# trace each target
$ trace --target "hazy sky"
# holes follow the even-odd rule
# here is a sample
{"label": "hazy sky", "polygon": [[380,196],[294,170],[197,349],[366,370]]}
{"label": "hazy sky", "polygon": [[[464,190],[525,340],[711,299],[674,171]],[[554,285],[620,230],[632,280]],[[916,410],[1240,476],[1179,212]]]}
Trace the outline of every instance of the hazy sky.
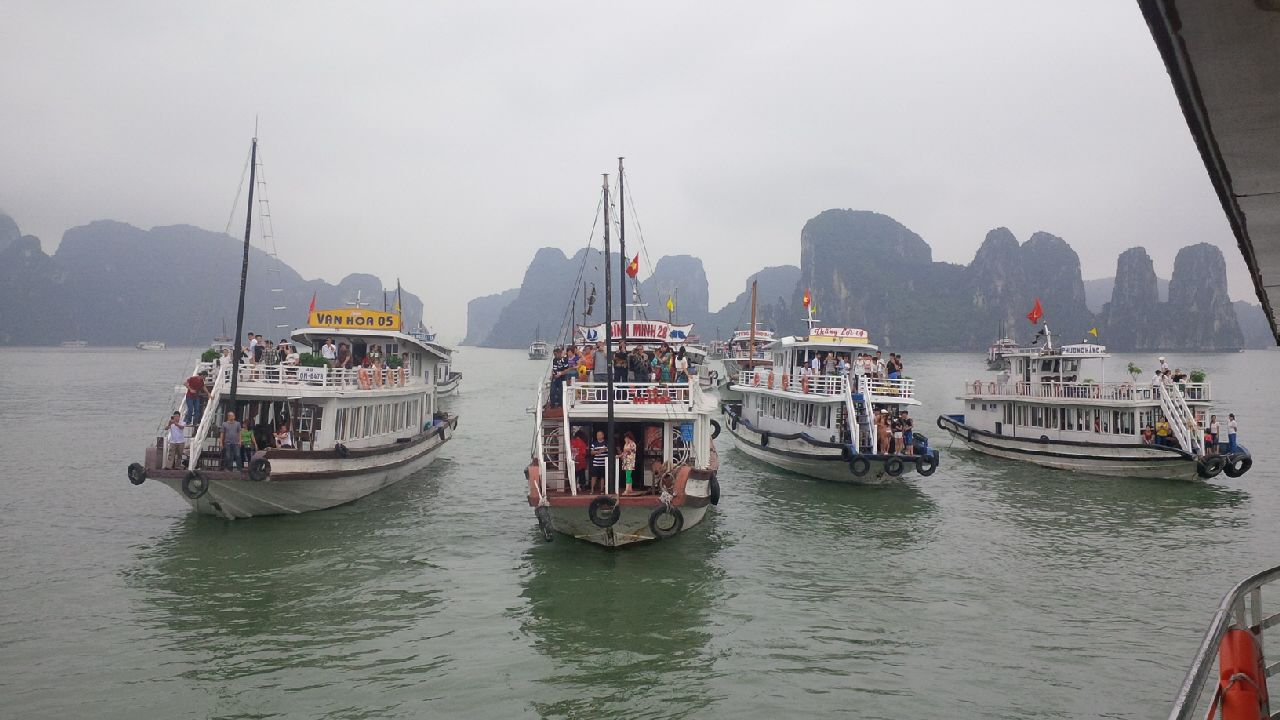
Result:
{"label": "hazy sky", "polygon": [[66,228],[107,217],[142,226],[187,223],[221,231],[226,224],[257,117],[279,251],[304,276],[336,281],[349,272],[373,272],[392,285],[396,276],[426,300],[428,320],[447,336],[461,337],[468,299],[517,286],[536,248],[551,245],[572,252],[587,242],[602,172],[614,172],[617,155],[627,155],[628,179],[651,256],[693,252],[707,264],[713,309],[738,293],[747,275],[767,265],[799,262],[799,232],[806,219],[831,206],[875,210],[892,215],[932,244],[935,259],[968,263],[988,229],[1004,225],[1022,240],[1038,229],[1061,235],[1081,254],[1085,278],[1111,275],[1121,249],[1144,244],[1166,278],[1179,246],[1206,240],[1225,250],[1233,298],[1255,300],[1238,252],[1135,1],[1084,2],[572,3],[545,2],[324,3],[8,2],[0,35],[0,206],[51,252]]}

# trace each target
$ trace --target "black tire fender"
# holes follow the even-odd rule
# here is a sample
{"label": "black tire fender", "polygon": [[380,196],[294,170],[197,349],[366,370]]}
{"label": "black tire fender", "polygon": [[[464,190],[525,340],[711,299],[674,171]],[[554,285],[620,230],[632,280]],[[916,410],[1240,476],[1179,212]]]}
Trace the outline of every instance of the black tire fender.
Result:
{"label": "black tire fender", "polygon": [[769,434],[766,432],[760,432],[760,445],[763,447],[768,447],[769,443]]}
{"label": "black tire fender", "polygon": [[884,462],[884,472],[890,476],[897,477],[901,475],[904,469],[904,462],[899,456],[892,456]]}
{"label": "black tire fender", "polygon": [[[649,517],[649,528],[655,539],[663,539],[671,537],[682,531],[684,519],[680,509],[673,506],[663,505],[656,508]],[[669,514],[673,517],[673,524],[669,527],[664,528],[659,525],[659,521],[663,516]]]}
{"label": "black tire fender", "polygon": [[737,416],[733,414],[729,414],[729,423],[731,430],[737,430],[739,424]]}
{"label": "black tire fender", "polygon": [[545,506],[538,506],[535,510],[535,516],[537,519],[539,528],[546,542],[553,542],[553,534],[552,523],[549,508]]}
{"label": "black tire fender", "polygon": [[944,431],[948,430],[948,429],[944,422],[943,416],[939,415],[936,421],[936,424],[939,429]]}
{"label": "black tire fender", "polygon": [[709,502],[713,505],[718,505],[720,498],[720,488],[717,477],[716,475],[712,475],[709,480]]}
{"label": "black tire fender", "polygon": [[844,445],[841,448],[840,458],[846,463],[851,461],[855,454],[851,446],[849,445]]}
{"label": "black tire fender", "polygon": [[1223,471],[1228,477],[1237,478],[1248,472],[1252,465],[1252,460],[1250,455],[1244,455],[1224,462]]}
{"label": "black tire fender", "polygon": [[181,483],[181,488],[184,495],[190,499],[194,500],[204,496],[209,490],[208,480],[192,469],[185,474]]}
{"label": "black tire fender", "polygon": [[849,462],[850,472],[856,477],[863,477],[870,471],[871,463],[866,457],[859,455],[855,455]]}
{"label": "black tire fender", "polygon": [[710,437],[714,440],[719,436],[721,432],[721,427],[717,420],[712,419],[709,422],[713,429],[713,431]]}
{"label": "black tire fender", "polygon": [[144,483],[147,478],[147,474],[144,466],[136,462],[129,465],[127,471],[127,476],[132,485],[140,485]]}
{"label": "black tire fender", "polygon": [[335,451],[340,458],[345,459],[349,457],[350,451],[346,445],[340,443],[335,445]]}
{"label": "black tire fender", "polygon": [[916,468],[917,473],[923,476],[930,476],[936,471],[938,464],[938,458],[936,454],[930,454],[917,457]]}
{"label": "black tire fender", "polygon": [[264,457],[260,457],[252,460],[249,466],[249,478],[256,482],[261,482],[267,480],[270,476],[272,468],[269,460]]}
{"label": "black tire fender", "polygon": [[[620,519],[621,511],[618,499],[610,496],[599,496],[592,501],[588,508],[589,520],[598,527],[605,528],[613,526]],[[601,514],[603,509],[608,514]]]}

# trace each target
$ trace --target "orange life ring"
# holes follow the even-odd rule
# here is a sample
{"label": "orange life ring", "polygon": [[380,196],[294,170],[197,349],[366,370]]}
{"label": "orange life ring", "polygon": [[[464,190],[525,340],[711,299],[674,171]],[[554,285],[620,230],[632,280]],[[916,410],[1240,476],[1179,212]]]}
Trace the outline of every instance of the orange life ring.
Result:
{"label": "orange life ring", "polygon": [[768,377],[768,381],[767,385],[769,389],[773,389],[774,385],[774,376],[772,372],[770,372]]}
{"label": "orange life ring", "polygon": [[809,376],[806,375],[802,377],[801,387],[803,393],[808,394],[809,390]]}
{"label": "orange life ring", "polygon": [[760,386],[760,373],[753,373],[753,386]]}
{"label": "orange life ring", "polygon": [[781,387],[785,390],[789,389],[789,382],[790,378],[788,374],[784,373],[781,379]]}
{"label": "orange life ring", "polygon": [[361,366],[358,371],[358,381],[360,389],[371,389],[372,386],[370,374],[368,368]]}
{"label": "orange life ring", "polygon": [[1256,638],[1251,631],[1243,629],[1227,630],[1221,641],[1219,652],[1219,693],[1223,720],[1253,720],[1267,717],[1268,698],[1264,660]]}

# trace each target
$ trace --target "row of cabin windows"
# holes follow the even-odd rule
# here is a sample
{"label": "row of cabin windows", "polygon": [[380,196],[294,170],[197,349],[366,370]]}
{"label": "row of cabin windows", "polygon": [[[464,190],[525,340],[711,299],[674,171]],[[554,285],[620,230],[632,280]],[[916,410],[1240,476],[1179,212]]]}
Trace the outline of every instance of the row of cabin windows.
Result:
{"label": "row of cabin windows", "polygon": [[[1004,424],[1011,425],[1068,431],[1135,435],[1135,420],[1133,411],[1067,406],[1063,407],[1006,403],[1003,408]],[[976,403],[970,403],[970,410],[976,409]],[[1148,416],[1152,413],[1143,412],[1142,416]]]}
{"label": "row of cabin windows", "polygon": [[373,404],[354,407],[339,408],[336,412],[335,419],[336,440],[339,442],[398,432],[410,428],[416,429],[421,415],[421,398],[393,402]]}
{"label": "row of cabin windows", "polygon": [[813,427],[831,428],[832,408],[828,405],[818,406],[814,404],[762,396],[756,396],[757,409],[762,411],[763,415],[790,422],[794,422]]}

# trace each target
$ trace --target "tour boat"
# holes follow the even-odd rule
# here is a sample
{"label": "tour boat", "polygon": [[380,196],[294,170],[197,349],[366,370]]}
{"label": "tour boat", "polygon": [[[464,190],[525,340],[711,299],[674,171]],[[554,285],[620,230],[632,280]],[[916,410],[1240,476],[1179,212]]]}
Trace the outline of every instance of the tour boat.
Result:
{"label": "tour boat", "polygon": [[[857,354],[876,352],[865,330],[845,327],[810,327],[807,335],[783,337],[768,344],[769,361],[758,368],[740,371],[728,388],[741,395],[741,401],[726,402],[723,407],[729,429],[742,453],[789,471],[829,481],[865,484],[885,484],[912,470],[926,476],[934,473],[939,463],[939,451],[930,448],[926,436],[915,432],[909,445],[890,435],[890,447],[884,447],[875,425],[875,414],[883,412],[896,419],[906,409],[918,406],[913,379],[889,379],[858,372]],[[848,364],[856,372],[829,374],[811,369],[810,360],[830,354]]]}
{"label": "tour boat", "polygon": [[991,344],[988,349],[987,364],[989,370],[1003,370],[1008,362],[1005,356],[1009,353],[1018,349],[1018,344],[1012,339],[1008,335],[1005,331],[1003,322],[1001,325],[1000,337]]}
{"label": "tour boat", "polygon": [[[1275,601],[1275,594],[1280,591],[1280,567],[1273,567],[1242,580],[1227,592],[1210,619],[1209,626],[1175,698],[1168,720],[1196,720],[1222,717],[1229,720],[1272,718],[1267,681],[1277,670],[1277,664],[1268,661],[1264,641],[1264,629],[1275,627],[1280,621],[1280,604]],[[1212,686],[1212,693],[1204,694]]]}
{"label": "tour boat", "polygon": [[[1002,458],[1020,460],[1058,469],[1083,471],[1106,476],[1181,479],[1211,478],[1222,472],[1235,478],[1247,472],[1253,463],[1246,447],[1230,452],[1226,444],[1227,418],[1219,419],[1223,434],[1218,452],[1205,452],[1204,432],[1211,401],[1209,382],[1137,381],[1107,382],[1105,375],[1106,347],[1088,341],[1054,348],[1051,333],[1045,327],[1042,346],[1010,350],[1004,355],[1010,364],[995,377],[966,381],[960,400],[967,406],[962,413],[940,415],[936,423],[969,449]],[[1143,442],[1142,428],[1154,428],[1162,421],[1169,423],[1169,445]]]}
{"label": "tour boat", "polygon": [[764,348],[774,340],[774,332],[763,329],[757,322],[747,329],[735,330],[725,349],[721,359],[728,379],[732,380],[741,372],[759,368],[766,368],[772,364],[772,357]]}
{"label": "tour boat", "polygon": [[142,341],[136,344],[136,348],[139,350],[144,350],[148,351],[155,350],[166,350],[166,345],[164,342],[156,340],[152,340],[148,341]]}
{"label": "tour boat", "polygon": [[89,343],[83,340],[68,340],[60,342],[60,347],[68,349],[79,349],[87,347]]}
{"label": "tour boat", "polygon": [[[403,479],[432,463],[457,426],[457,417],[437,410],[436,367],[445,358],[436,348],[402,332],[400,314],[353,308],[309,311],[309,325],[292,331],[292,341],[317,353],[328,338],[348,345],[356,362],[372,357],[372,365],[349,369],[241,363],[241,353],[233,350],[230,362],[196,363],[191,377],[204,377],[208,395],[197,422],[185,428],[183,443],[170,447],[167,412],[154,442],[146,448],[143,462],[130,464],[127,477],[137,486],[152,478],[179,492],[198,513],[234,518],[297,513],[323,509],[351,502]],[[256,426],[266,425],[278,440],[273,447],[253,452],[242,470],[224,466],[219,436],[227,412]],[[257,138],[251,149],[248,211],[252,214]],[[242,270],[236,338],[242,334],[246,272]],[[177,388],[173,409],[185,415],[186,383]],[[246,222],[243,268],[247,269],[251,224]]]}
{"label": "tour boat", "polygon": [[436,366],[436,384],[438,397],[443,397],[454,394],[458,390],[462,377],[462,373],[452,369],[452,360],[456,350],[438,342],[436,333],[430,330],[420,321],[417,327],[408,333],[415,339],[432,348],[444,358]]}
{"label": "tour boat", "polygon": [[550,347],[548,343],[542,340],[535,340],[529,345],[528,352],[528,358],[531,360],[547,360],[550,356]]}
{"label": "tour boat", "polygon": [[[719,433],[715,402],[704,395],[692,376],[688,382],[615,382],[611,374],[606,382],[574,382],[564,385],[559,406],[548,374],[538,384],[531,460],[525,471],[529,501],[546,541],[558,533],[609,547],[667,538],[700,524],[710,505],[719,503],[718,460],[713,438]],[[648,320],[612,320],[612,303],[606,302],[604,325],[578,328],[575,338],[584,342],[604,342],[607,349],[625,337],[626,347],[647,346],[687,338],[689,327]],[[575,479],[579,470],[571,449],[571,437],[582,431],[590,445],[598,431],[603,432],[607,449],[602,493],[579,487]],[[636,440],[635,494],[625,494],[620,454],[627,432]],[[609,263],[609,189],[606,175],[603,205],[606,298],[612,294]],[[627,297],[624,278],[620,298]]]}

